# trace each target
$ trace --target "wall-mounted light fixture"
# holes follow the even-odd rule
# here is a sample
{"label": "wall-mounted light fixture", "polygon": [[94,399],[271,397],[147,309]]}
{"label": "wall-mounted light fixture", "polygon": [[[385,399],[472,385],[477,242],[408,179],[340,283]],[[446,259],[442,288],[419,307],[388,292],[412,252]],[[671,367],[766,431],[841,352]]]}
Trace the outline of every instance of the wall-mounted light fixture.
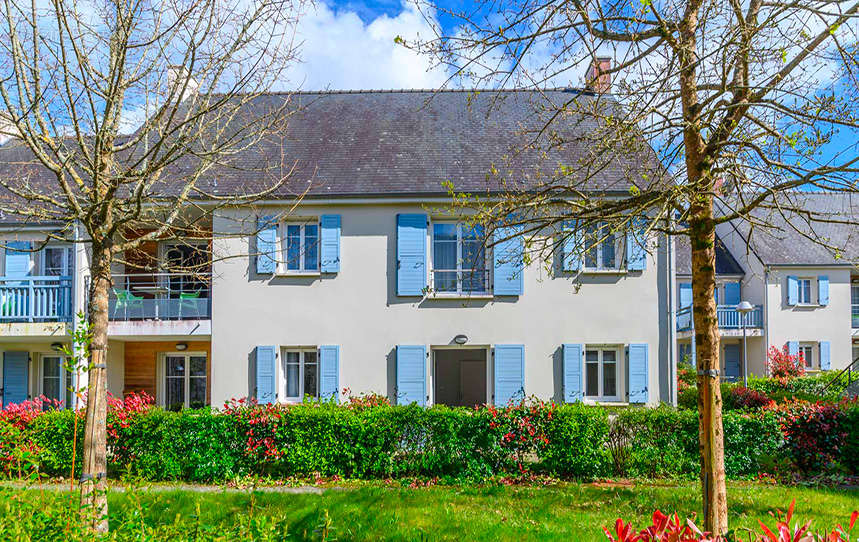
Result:
{"label": "wall-mounted light fixture", "polygon": [[56,342],[51,344],[51,349],[56,352],[61,352],[63,349],[63,344],[58,342]]}
{"label": "wall-mounted light fixture", "polygon": [[467,343],[468,341],[468,337],[464,334],[459,334],[454,337],[454,342],[459,345],[463,345]]}
{"label": "wall-mounted light fixture", "polygon": [[178,342],[180,343],[176,343],[175,347],[177,351],[182,351],[187,350],[188,346],[187,343],[183,342]]}

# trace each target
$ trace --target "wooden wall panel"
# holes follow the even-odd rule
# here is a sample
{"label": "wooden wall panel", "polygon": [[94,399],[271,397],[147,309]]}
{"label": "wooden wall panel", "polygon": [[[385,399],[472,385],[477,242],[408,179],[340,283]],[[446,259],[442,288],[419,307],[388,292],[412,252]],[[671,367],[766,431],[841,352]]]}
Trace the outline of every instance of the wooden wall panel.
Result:
{"label": "wooden wall panel", "polygon": [[[175,346],[178,341],[161,341],[155,342],[143,341],[125,342],[125,371],[124,394],[143,391],[156,398],[157,359],[160,353],[183,353],[176,350]],[[205,352],[207,359],[207,402],[210,402],[211,378],[211,343],[203,341],[188,341],[187,352]]]}

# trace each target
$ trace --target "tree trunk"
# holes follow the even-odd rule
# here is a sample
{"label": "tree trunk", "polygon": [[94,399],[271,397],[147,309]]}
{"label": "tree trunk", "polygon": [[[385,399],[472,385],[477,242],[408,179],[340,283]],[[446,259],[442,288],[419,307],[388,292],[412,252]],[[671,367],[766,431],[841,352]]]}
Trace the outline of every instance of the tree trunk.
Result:
{"label": "tree trunk", "polygon": [[701,479],[705,530],[716,535],[724,535],[728,528],[727,503],[724,462],[724,450],[719,349],[720,339],[714,295],[715,283],[715,225],[713,219],[713,198],[710,194],[702,196],[691,204],[690,232],[694,329],[696,345],[696,360],[698,391],[699,429],[699,446],[701,461]]}
{"label": "tree trunk", "polygon": [[92,335],[89,349],[90,361],[86,408],[86,420],[83,453],[83,467],[80,487],[81,493],[80,499],[81,511],[87,523],[93,531],[103,533],[108,531],[108,512],[106,478],[106,446],[107,389],[108,295],[111,282],[110,268],[111,258],[110,248],[93,242],[93,247],[88,312]]}

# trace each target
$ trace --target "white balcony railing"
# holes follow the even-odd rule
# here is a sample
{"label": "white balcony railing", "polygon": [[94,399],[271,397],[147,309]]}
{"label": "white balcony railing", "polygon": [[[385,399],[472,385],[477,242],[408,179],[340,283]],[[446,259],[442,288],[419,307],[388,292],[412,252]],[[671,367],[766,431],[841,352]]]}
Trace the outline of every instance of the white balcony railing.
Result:
{"label": "white balcony railing", "polygon": [[[721,329],[741,329],[743,315],[737,311],[736,306],[732,305],[717,305],[717,314],[718,324]],[[677,331],[687,331],[693,329],[692,314],[692,307],[686,307],[681,309],[677,313]],[[745,327],[749,329],[763,328],[762,313],[762,306],[755,306],[753,310],[745,315]]]}
{"label": "white balcony railing", "polygon": [[210,274],[148,273],[136,274],[113,274],[113,285],[109,297],[109,319],[116,321],[141,320],[178,320],[209,319],[211,315],[211,301]]}

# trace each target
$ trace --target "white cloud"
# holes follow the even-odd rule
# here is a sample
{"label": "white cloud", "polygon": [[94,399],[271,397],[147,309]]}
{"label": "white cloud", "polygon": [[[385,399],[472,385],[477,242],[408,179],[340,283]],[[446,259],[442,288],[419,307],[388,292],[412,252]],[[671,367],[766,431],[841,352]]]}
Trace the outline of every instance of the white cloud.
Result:
{"label": "white cloud", "polygon": [[319,3],[305,14],[298,23],[297,40],[302,43],[300,53],[302,62],[290,70],[289,77],[291,84],[300,85],[302,90],[343,89],[434,88],[443,84],[446,77],[443,68],[432,66],[431,59],[408,50],[393,41],[398,34],[408,41],[419,35],[424,39],[432,38],[432,29],[413,6],[404,3],[403,10],[395,17],[381,15],[368,24],[364,23],[354,11],[335,11],[323,3]]}

